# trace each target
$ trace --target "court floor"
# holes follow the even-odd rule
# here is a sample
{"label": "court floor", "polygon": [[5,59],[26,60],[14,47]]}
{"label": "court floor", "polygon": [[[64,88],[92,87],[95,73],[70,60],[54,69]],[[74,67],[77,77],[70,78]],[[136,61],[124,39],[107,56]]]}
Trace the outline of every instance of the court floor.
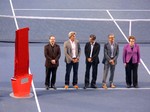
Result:
{"label": "court floor", "polygon": [[[150,5],[149,0],[116,0],[112,1],[108,0],[98,0],[94,1],[88,0],[67,0],[63,1],[59,0],[51,1],[53,0],[43,0],[45,1],[37,0],[1,0],[0,3],[0,65],[0,112],[16,112],[20,111],[27,112],[51,112],[49,111],[62,112],[68,111],[77,112],[75,111],[84,112],[113,112],[146,112],[150,109],[149,105],[150,101],[149,93],[150,95],[150,63],[149,58],[150,40],[149,36],[150,28]],[[85,64],[84,49],[85,44],[88,40],[89,34],[95,34],[97,37],[97,41],[101,44],[100,56],[100,61],[102,61],[103,55],[103,47],[105,42],[107,42],[107,34],[114,33],[116,37],[116,40],[119,44],[119,52],[118,63],[116,67],[114,82],[118,88],[105,90],[101,88],[103,68],[103,63],[99,64],[97,84],[99,88],[97,89],[88,89],[86,90],[82,89],[84,85]],[[11,81],[14,71],[14,49],[15,31],[24,27],[30,27],[29,33],[30,59],[30,69],[33,76],[33,81],[31,91],[33,98],[26,98],[18,99],[10,97],[10,93],[12,93]],[[79,81],[78,83],[80,88],[77,90],[73,89],[71,84],[69,90],[64,90],[65,65],[64,60],[63,42],[69,38],[67,36],[69,31],[77,31],[77,38],[81,44],[81,54],[79,66]],[[140,45],[141,59],[141,63],[138,70],[139,76],[139,88],[126,88],[125,81],[125,73],[124,66],[122,62],[122,55],[123,47],[127,42],[127,37],[130,35],[134,35],[138,44]],[[61,48],[61,52],[60,65],[58,69],[56,85],[57,90],[51,90],[46,91],[44,87],[45,71],[44,64],[45,60],[44,53],[44,45],[48,43],[48,39],[51,34],[55,35],[57,41]],[[72,82],[72,73],[70,79]]]}

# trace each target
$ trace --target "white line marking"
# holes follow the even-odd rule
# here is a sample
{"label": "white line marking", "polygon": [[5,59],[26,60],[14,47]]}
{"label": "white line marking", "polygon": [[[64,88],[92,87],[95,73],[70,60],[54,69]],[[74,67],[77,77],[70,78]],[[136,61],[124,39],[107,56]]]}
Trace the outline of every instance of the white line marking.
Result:
{"label": "white line marking", "polygon": [[141,11],[145,12],[149,12],[150,10],[142,10],[144,9],[140,10],[141,9],[137,10],[133,9],[134,10],[130,9],[119,9],[121,10],[113,9],[15,9],[13,10],[20,11],[86,11],[91,12],[96,11],[94,12],[99,11],[107,11],[105,10],[111,11],[115,11],[119,12],[119,11],[123,12],[124,11],[137,12],[141,12]]}
{"label": "white line marking", "polygon": [[[129,42],[126,35],[124,33],[121,29],[120,27],[113,17],[107,9],[108,16],[109,15],[115,24],[122,34],[126,40],[128,42]],[[140,60],[142,64],[150,76],[150,71],[141,58],[140,59]]]}
{"label": "white line marking", "polygon": [[124,37],[125,38],[127,42],[129,42],[126,36],[120,27],[114,19],[108,10],[107,11],[108,14],[115,24]]}
{"label": "white line marking", "polygon": [[41,110],[38,99],[36,92],[36,91],[33,80],[32,81],[32,87],[35,98],[38,110],[38,112],[41,112]]}
{"label": "white line marking", "polygon": [[[36,91],[33,80],[32,81],[32,89],[35,97],[36,105],[37,103],[38,112],[41,112],[40,104],[39,103]],[[30,68],[29,69],[29,74],[32,74]]]}
{"label": "white line marking", "polygon": [[129,21],[129,36],[133,35],[132,34],[132,21]]}
{"label": "white line marking", "polygon": [[13,15],[13,16],[17,30],[19,29],[18,25],[15,14],[12,2],[12,0],[8,0],[10,1],[11,8]]}
{"label": "white line marking", "polygon": [[[150,20],[150,19],[116,19],[112,20],[112,19],[98,18],[76,18],[62,17],[48,17],[34,16],[15,16],[15,18],[20,19],[39,19],[54,20],[69,20],[84,21],[119,21],[123,22],[136,21],[140,21],[149,22]],[[14,18],[14,16],[8,15],[0,15],[0,17],[3,17]]]}
{"label": "white line marking", "polygon": [[141,62],[148,73],[150,76],[150,71],[142,59],[140,59],[140,63]]}
{"label": "white line marking", "polygon": [[[34,94],[37,106],[38,110],[38,112],[41,112],[40,106],[38,100],[35,89],[34,84],[32,79],[32,87]],[[17,30],[19,29],[17,21],[14,10],[12,2],[12,0],[9,0],[10,2],[11,7],[13,15],[13,16]],[[29,74],[31,74],[30,67],[29,69]]]}
{"label": "white line marking", "polygon": [[150,88],[106,88],[108,89],[100,88],[95,89],[93,88],[86,88],[88,89],[78,88],[79,89],[71,88],[66,89],[64,88],[57,88],[56,90],[52,89],[47,90],[44,88],[36,88],[35,87],[36,91],[41,91],[46,90],[44,91],[49,91],[54,90],[52,91],[63,90],[65,91],[70,90],[150,90]]}

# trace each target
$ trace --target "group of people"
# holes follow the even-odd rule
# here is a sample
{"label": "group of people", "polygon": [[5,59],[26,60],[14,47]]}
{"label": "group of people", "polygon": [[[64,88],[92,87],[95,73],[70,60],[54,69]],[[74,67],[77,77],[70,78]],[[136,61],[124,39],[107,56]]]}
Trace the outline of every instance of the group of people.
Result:
{"label": "group of people", "polygon": [[[64,88],[68,90],[70,83],[70,74],[73,67],[73,79],[72,84],[74,88],[78,89],[78,69],[81,51],[80,44],[78,40],[76,38],[76,32],[72,31],[68,34],[69,39],[68,40],[64,42],[64,49],[66,68],[65,79],[65,83]],[[133,87],[137,88],[138,88],[138,66],[140,62],[140,52],[139,45],[136,44],[135,41],[136,40],[134,36],[129,36],[128,41],[129,39],[129,43],[124,46],[123,53],[123,62],[125,67],[126,81],[127,88],[131,88],[133,83]],[[92,33],[89,37],[89,41],[85,44],[85,46],[84,50],[86,67],[84,83],[84,89],[91,87],[92,88],[97,88],[96,82],[97,78],[98,64],[100,63],[99,59],[100,45],[96,40],[96,36]],[[61,55],[60,45],[56,44],[55,38],[54,34],[49,37],[49,42],[48,44],[44,46],[44,54],[46,59],[45,64],[46,72],[45,83],[45,87],[48,91],[50,87],[51,88],[56,89],[55,82],[56,84],[56,75],[57,69],[59,65],[59,59]],[[113,34],[109,34],[108,37],[108,42],[104,44],[104,56],[102,62],[104,65],[103,75],[102,84],[102,88],[107,89],[108,85],[106,81],[107,80],[108,72],[110,71],[109,83],[109,87],[111,88],[115,88],[116,86],[113,81],[114,77],[115,69],[116,63],[117,65],[117,60],[119,53],[119,47],[118,43],[115,42],[115,35]],[[90,82],[90,70],[92,67],[92,78]]]}

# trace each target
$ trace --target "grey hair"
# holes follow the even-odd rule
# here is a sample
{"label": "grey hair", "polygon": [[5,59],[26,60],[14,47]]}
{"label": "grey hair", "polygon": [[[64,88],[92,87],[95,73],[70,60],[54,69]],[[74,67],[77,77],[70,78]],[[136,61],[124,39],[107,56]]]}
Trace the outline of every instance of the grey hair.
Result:
{"label": "grey hair", "polygon": [[112,36],[115,38],[115,35],[112,33],[108,35],[108,39],[111,35]]}

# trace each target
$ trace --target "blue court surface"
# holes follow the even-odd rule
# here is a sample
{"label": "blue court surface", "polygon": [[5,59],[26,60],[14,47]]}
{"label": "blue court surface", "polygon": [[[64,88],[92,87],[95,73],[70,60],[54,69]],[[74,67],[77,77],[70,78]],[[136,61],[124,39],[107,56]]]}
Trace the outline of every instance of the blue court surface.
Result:
{"label": "blue court surface", "polygon": [[[1,0],[0,3],[0,112],[149,112],[150,108],[150,63],[149,59],[150,55],[149,51],[150,49],[150,39],[149,35],[150,29],[150,0],[31,0]],[[100,57],[100,61],[102,61],[103,55],[103,47],[105,42],[107,42],[107,34],[114,33],[116,37],[116,40],[119,44],[119,55],[115,73],[114,82],[117,87],[118,88],[105,90],[101,88],[102,83],[103,63],[99,64],[97,84],[98,89],[88,89],[86,90],[82,89],[84,85],[85,65],[84,47],[86,42],[87,42],[90,34],[95,34],[97,37],[97,41],[101,44]],[[9,95],[12,93],[11,79],[14,74],[14,52],[15,32],[16,30],[25,27],[29,27],[30,69],[33,76],[33,81],[31,91],[33,98],[23,98],[21,99],[13,98]],[[81,54],[79,66],[79,76],[78,84],[80,88],[77,90],[73,89],[72,84],[68,90],[63,89],[65,78],[65,68],[63,44],[68,38],[67,34],[71,31],[77,32],[77,38],[81,44]],[[127,37],[130,35],[134,35],[138,44],[140,45],[141,59],[141,63],[138,70],[139,88],[126,88],[125,79],[125,71],[122,59],[122,54],[124,45],[127,44]],[[44,45],[48,44],[48,39],[51,34],[56,35],[56,40],[61,48],[61,52],[60,65],[57,72],[57,79],[56,84],[57,90],[45,90],[44,86],[45,74],[45,68]],[[72,81],[72,72],[71,77],[70,81]]]}

